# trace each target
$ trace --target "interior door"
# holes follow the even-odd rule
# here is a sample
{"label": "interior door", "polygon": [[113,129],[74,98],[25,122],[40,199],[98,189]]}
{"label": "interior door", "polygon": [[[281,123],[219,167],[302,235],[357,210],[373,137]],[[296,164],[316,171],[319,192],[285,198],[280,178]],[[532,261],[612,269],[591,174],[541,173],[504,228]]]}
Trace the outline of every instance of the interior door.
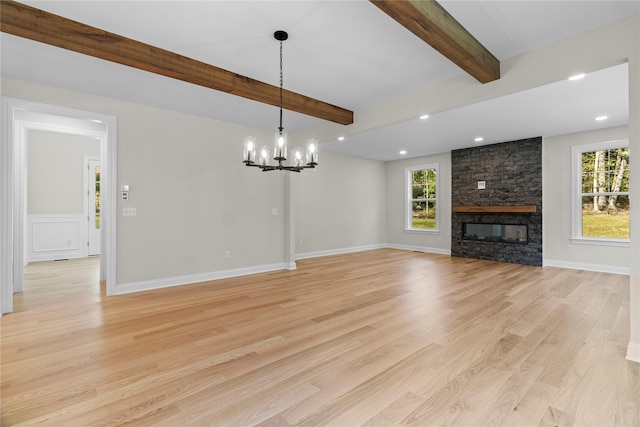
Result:
{"label": "interior door", "polygon": [[87,179],[88,185],[88,256],[100,255],[100,233],[101,235],[100,223],[100,160],[90,159],[88,162]]}

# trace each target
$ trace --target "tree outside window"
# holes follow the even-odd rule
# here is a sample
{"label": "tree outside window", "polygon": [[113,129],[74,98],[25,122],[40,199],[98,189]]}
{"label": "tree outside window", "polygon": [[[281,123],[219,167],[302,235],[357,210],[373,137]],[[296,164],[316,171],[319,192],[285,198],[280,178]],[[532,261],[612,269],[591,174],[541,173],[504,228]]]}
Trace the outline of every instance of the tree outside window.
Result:
{"label": "tree outside window", "polygon": [[574,210],[580,212],[575,217],[579,224],[574,224],[574,237],[592,239],[629,240],[629,150],[627,141],[618,141],[611,143],[606,143],[579,147],[574,150],[574,159],[579,161],[580,177],[579,176],[580,189],[577,202],[580,206]]}
{"label": "tree outside window", "polygon": [[407,204],[407,229],[414,230],[438,230],[437,201],[437,165],[429,165],[406,169],[407,177],[408,197]]}

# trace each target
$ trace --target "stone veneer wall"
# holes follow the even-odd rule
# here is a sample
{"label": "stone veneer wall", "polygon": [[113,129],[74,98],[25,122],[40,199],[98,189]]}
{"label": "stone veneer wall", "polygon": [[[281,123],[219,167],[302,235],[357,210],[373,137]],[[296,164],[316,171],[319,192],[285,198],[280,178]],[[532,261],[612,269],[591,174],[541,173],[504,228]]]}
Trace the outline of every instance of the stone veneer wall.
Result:
{"label": "stone veneer wall", "polygon": [[[542,264],[542,137],[527,139],[452,151],[452,206],[533,205],[537,207],[536,213],[523,214],[519,213],[452,213],[452,239],[451,252],[452,256],[472,258],[538,266]],[[528,244],[511,244],[495,242],[481,242],[462,239],[462,222],[516,224],[528,224]],[[485,181],[485,190],[478,189],[478,181]]]}

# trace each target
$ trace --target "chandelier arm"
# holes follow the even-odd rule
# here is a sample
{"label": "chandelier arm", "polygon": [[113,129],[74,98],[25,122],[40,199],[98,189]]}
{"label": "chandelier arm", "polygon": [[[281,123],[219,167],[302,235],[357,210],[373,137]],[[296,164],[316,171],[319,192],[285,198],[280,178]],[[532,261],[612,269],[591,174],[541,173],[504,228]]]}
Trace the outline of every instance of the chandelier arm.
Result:
{"label": "chandelier arm", "polygon": [[311,163],[301,166],[285,166],[280,162],[277,166],[267,165],[262,165],[254,162],[244,161],[245,165],[247,166],[260,168],[263,172],[266,172],[276,170],[283,170],[295,172],[300,172],[304,169],[310,169],[314,168],[318,164]]}

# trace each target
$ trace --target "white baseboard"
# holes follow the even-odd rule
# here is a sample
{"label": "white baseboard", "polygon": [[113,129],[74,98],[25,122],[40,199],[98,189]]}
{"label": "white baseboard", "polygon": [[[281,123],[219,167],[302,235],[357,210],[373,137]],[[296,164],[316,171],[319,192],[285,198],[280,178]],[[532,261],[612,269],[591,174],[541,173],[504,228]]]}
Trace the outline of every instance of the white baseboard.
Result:
{"label": "white baseboard", "polygon": [[629,342],[627,349],[626,359],[635,362],[640,363],[640,344],[633,343]]}
{"label": "white baseboard", "polygon": [[286,263],[273,264],[242,268],[226,270],[197,274],[150,280],[125,283],[116,285],[115,295],[119,295],[143,291],[159,289],[169,287],[193,284],[197,283],[247,275],[282,270],[292,269],[290,264]]}
{"label": "white baseboard", "polygon": [[344,254],[348,253],[359,252],[389,247],[385,244],[373,244],[375,245],[370,245],[347,248],[311,252],[299,253],[295,255],[295,260],[303,259],[320,257]]}
{"label": "white baseboard", "polygon": [[437,248],[418,246],[405,245],[393,244],[387,244],[386,247],[396,249],[421,252],[438,254],[451,256],[451,250],[449,249]]}
{"label": "white baseboard", "polygon": [[630,274],[630,267],[621,267],[606,265],[602,265],[586,263],[582,263],[562,261],[545,259],[543,262],[543,267],[558,267],[562,268],[583,270],[617,274],[626,275]]}
{"label": "white baseboard", "polygon": [[32,262],[51,261],[58,261],[74,259],[85,258],[88,256],[75,252],[58,252],[53,255],[41,255],[43,256],[32,255],[27,259],[25,259],[25,266]]}

